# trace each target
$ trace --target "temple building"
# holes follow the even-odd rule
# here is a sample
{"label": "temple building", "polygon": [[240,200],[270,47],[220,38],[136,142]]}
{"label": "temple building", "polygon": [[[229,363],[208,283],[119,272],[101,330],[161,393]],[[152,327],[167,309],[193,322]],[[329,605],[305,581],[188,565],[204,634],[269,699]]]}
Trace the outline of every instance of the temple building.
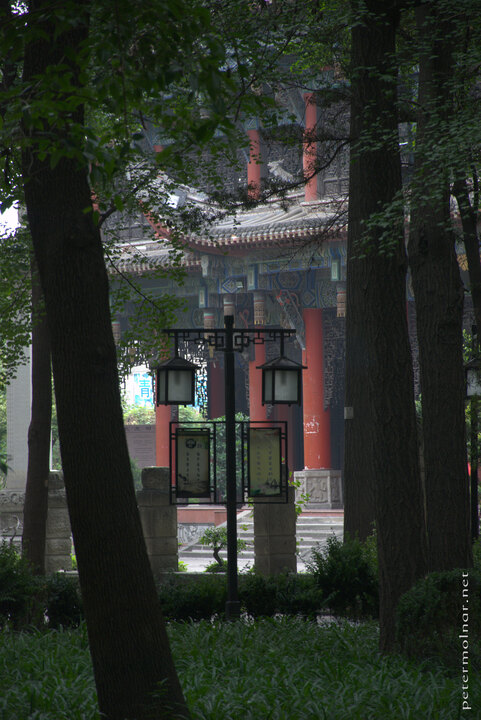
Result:
{"label": "temple building", "polygon": [[[167,278],[150,277],[149,270],[167,263],[169,232],[153,223],[156,239],[149,239],[152,229],[149,218],[141,214],[119,226],[119,219],[112,219],[111,226],[124,250],[120,269],[136,273],[143,288],[158,296],[168,293],[183,299],[188,310],[180,315],[175,326],[189,329],[223,327],[225,315],[233,315],[236,328],[287,328],[295,331],[295,339],[287,342],[287,356],[307,366],[303,373],[303,402],[301,407],[261,405],[261,364],[274,357],[278,349],[271,344],[256,344],[236,356],[236,409],[254,420],[288,420],[289,469],[299,473],[303,488],[318,505],[328,508],[342,506],[343,407],[345,287],[346,259],[346,196],[348,181],[348,156],[344,149],[330,165],[280,199],[274,195],[265,202],[223,217],[205,229],[185,235],[183,265],[188,277],[182,286]],[[288,180],[309,176],[313,152],[319,157],[313,142],[298,143],[296,151],[286,151],[280,143],[271,143],[259,126],[247,130],[251,153],[246,157],[244,177],[240,178],[254,199],[267,176]],[[183,350],[204,369],[199,394],[205,417],[212,419],[224,416],[222,353],[203,351],[191,345]],[[168,422],[176,415],[173,407],[157,407],[156,464],[163,467],[169,464]],[[203,211],[207,196],[190,188],[181,188],[174,201]],[[302,132],[315,129],[319,110],[309,94],[303,98]],[[128,325],[128,314],[114,318],[116,332],[121,334]],[[160,150],[153,139],[152,149]]]}

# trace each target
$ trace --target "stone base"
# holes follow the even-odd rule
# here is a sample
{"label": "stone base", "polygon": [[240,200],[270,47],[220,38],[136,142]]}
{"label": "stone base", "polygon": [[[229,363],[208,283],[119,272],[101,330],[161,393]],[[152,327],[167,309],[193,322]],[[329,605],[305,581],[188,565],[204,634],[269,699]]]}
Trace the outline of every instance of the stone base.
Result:
{"label": "stone base", "polygon": [[[48,574],[63,570],[71,570],[71,530],[62,475],[59,471],[51,471],[49,475],[48,488],[48,512],[46,528],[45,572]],[[23,508],[25,500],[25,491],[6,489],[0,492],[0,540],[13,541],[20,550],[23,530]]]}
{"label": "stone base", "polygon": [[299,503],[304,495],[308,495],[307,508],[332,510],[330,509],[343,509],[343,504],[341,471],[328,469],[307,469],[294,472],[295,481],[300,481],[300,485],[296,490],[296,501]]}
{"label": "stone base", "polygon": [[178,569],[177,507],[170,505],[169,485],[170,481],[170,469],[163,467],[147,467],[142,469],[142,490],[137,492],[136,497],[147,550],[153,574],[156,576],[165,571]]}
{"label": "stone base", "polygon": [[277,498],[261,503],[254,502],[254,539],[255,565],[256,571],[265,576],[276,575],[286,571],[297,572],[296,537],[296,515],[293,488],[289,488],[288,503],[279,503]]}
{"label": "stone base", "polygon": [[17,545],[21,545],[22,534],[23,530],[23,509],[25,497],[25,493],[18,490],[5,490],[0,491],[0,542],[4,541],[8,542],[12,541]]}

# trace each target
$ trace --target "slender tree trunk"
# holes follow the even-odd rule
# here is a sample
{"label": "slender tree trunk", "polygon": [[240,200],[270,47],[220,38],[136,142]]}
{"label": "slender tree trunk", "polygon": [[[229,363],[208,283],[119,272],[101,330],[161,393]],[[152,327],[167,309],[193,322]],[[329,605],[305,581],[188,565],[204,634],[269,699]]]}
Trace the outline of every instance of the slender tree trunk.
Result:
{"label": "slender tree trunk", "polygon": [[348,300],[346,322],[346,406],[352,407],[353,419],[346,419],[346,506],[349,499],[349,485],[358,485],[358,494],[371,487],[377,531],[380,578],[380,647],[383,652],[391,651],[394,643],[394,613],[398,599],[426,570],[426,540],[416,432],[412,366],[407,325],[405,288],[406,260],[404,248],[402,203],[392,206],[388,223],[376,222],[375,215],[392,204],[401,190],[401,174],[398,147],[396,100],[397,70],[393,62],[397,13],[395,5],[376,0],[353,4],[358,21],[352,32],[351,164],[348,251]]}
{"label": "slender tree trunk", "polygon": [[[49,156],[42,160],[34,148],[39,129],[25,125],[33,144],[24,152],[23,165],[25,197],[31,233],[45,299],[49,328],[63,470],[100,711],[107,720],[142,720],[189,717],[171,655],[169,643],[146,550],[136,502],[123,423],[115,350],[109,310],[108,284],[99,231],[92,221],[91,195],[86,168],[65,157],[52,169]],[[87,34],[87,3],[77,3],[78,16],[71,30],[56,36],[52,24],[37,16],[37,27],[41,22],[47,38],[26,44],[24,80],[28,82],[48,66],[70,61],[62,54],[67,46],[73,58]],[[52,19],[57,4],[49,0],[40,0],[31,4]],[[64,118],[66,124],[83,122],[82,107]],[[64,139],[58,130],[58,147]]]}
{"label": "slender tree trunk", "polygon": [[471,559],[468,480],[467,476],[464,403],[465,396],[462,348],[463,290],[455,251],[454,236],[450,225],[449,178],[440,166],[435,147],[443,141],[443,129],[452,107],[449,90],[452,76],[452,40],[450,34],[453,19],[439,13],[436,3],[425,3],[416,10],[417,25],[421,47],[415,169],[412,191],[413,201],[409,242],[409,256],[416,307],[422,401],[425,470],[425,485],[429,562],[429,570],[445,570],[471,565]]}
{"label": "slender tree trunk", "polygon": [[481,332],[481,263],[479,251],[479,240],[477,226],[477,209],[472,205],[466,178],[456,180],[453,186],[453,193],[457,200],[461,219],[463,235],[463,239],[465,247],[467,260],[471,294],[476,324],[479,332]]}
{"label": "slender tree trunk", "polygon": [[52,402],[52,394],[49,333],[42,292],[35,262],[32,257],[31,267],[32,289],[32,353],[31,358],[32,376],[32,391],[31,420],[28,432],[28,459],[22,542],[22,552],[36,573],[45,574],[45,556],[49,466]]}

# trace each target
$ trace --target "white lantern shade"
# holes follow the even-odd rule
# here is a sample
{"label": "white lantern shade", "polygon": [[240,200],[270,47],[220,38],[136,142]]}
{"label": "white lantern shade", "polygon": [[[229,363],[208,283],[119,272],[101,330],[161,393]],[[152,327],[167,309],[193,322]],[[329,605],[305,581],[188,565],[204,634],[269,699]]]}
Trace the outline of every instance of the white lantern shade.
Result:
{"label": "white lantern shade", "polygon": [[474,365],[470,366],[466,366],[466,394],[468,398],[475,397],[481,397],[481,385],[480,368]]}
{"label": "white lantern shade", "polygon": [[171,404],[194,404],[194,399],[192,389],[195,375],[195,371],[188,372],[190,371],[171,370],[168,374],[167,382],[168,384],[168,399]]}
{"label": "white lantern shade", "polygon": [[169,405],[193,405],[195,402],[195,371],[198,366],[177,356],[171,360],[158,367],[156,371],[156,404],[160,405],[164,404]]}
{"label": "white lantern shade", "polygon": [[301,402],[301,374],[303,366],[285,357],[282,357],[275,360],[268,362],[258,368],[263,370],[262,389],[262,404],[296,404]]}

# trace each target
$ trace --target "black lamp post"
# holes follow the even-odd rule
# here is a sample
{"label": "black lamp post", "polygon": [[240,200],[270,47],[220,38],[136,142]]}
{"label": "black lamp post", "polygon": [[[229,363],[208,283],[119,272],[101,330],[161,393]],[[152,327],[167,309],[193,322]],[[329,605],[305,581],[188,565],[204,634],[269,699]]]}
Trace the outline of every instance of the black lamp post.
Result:
{"label": "black lamp post", "polygon": [[200,344],[206,343],[224,352],[225,414],[226,436],[226,499],[227,521],[227,591],[226,614],[227,619],[234,619],[240,617],[240,604],[238,599],[237,556],[237,507],[235,409],[235,379],[234,352],[244,350],[251,342],[262,343],[269,339],[275,340],[280,338],[281,346],[281,357],[262,366],[263,374],[263,403],[301,403],[302,383],[301,374],[304,366],[289,359],[284,356],[284,337],[295,334],[295,330],[274,329],[270,330],[254,329],[244,329],[234,330],[234,316],[224,316],[225,327],[221,329],[200,330],[195,329],[161,330],[163,334],[175,339],[175,357],[156,368],[156,404],[194,404],[195,369],[199,367],[179,357],[178,352],[178,338],[191,339]]}
{"label": "black lamp post", "polygon": [[473,331],[473,342],[476,354],[475,358],[470,361],[465,365],[466,385],[466,395],[470,403],[470,419],[471,423],[470,444],[470,496],[471,518],[471,538],[474,543],[479,536],[478,489],[478,400],[481,395],[481,361],[477,355],[476,340],[476,335]]}

